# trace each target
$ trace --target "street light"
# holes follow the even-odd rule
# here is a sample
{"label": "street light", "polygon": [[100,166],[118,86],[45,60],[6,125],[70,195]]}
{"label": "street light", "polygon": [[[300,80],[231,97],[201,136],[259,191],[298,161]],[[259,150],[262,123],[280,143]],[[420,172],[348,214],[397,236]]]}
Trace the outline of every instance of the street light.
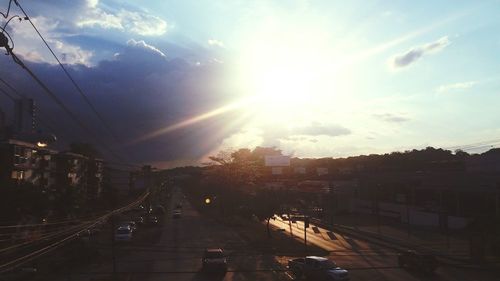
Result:
{"label": "street light", "polygon": [[211,203],[211,199],[210,198],[206,198],[205,200],[205,204],[207,204],[207,205]]}
{"label": "street light", "polygon": [[41,148],[47,147],[47,143],[43,142],[39,142],[41,141],[37,142],[37,146]]}

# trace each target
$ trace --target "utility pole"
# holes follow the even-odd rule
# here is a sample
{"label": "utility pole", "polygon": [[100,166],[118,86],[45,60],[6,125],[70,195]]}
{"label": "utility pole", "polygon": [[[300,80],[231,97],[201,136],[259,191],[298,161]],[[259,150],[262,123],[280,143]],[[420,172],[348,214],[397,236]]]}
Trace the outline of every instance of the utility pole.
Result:
{"label": "utility pole", "polygon": [[442,226],[444,229],[446,239],[446,243],[448,250],[450,247],[450,240],[448,228],[448,213],[446,208],[446,211],[443,203],[444,199],[443,194],[443,190],[441,187],[439,191],[440,193],[440,214],[442,225]]}
{"label": "utility pole", "polygon": [[304,219],[304,243],[305,255],[303,256],[307,256],[307,231],[306,231],[309,226],[309,217],[305,216]]}
{"label": "utility pole", "polygon": [[380,188],[380,184],[377,184],[376,191],[376,204],[377,222],[377,232],[380,236],[381,232],[381,226],[380,209],[379,196]]}
{"label": "utility pole", "polygon": [[408,190],[407,195],[405,199],[406,205],[407,224],[407,233],[409,239],[411,235],[411,231],[410,210],[410,197],[412,197],[412,203],[414,200],[414,188],[415,187],[411,186],[411,190],[412,191]]}
{"label": "utility pole", "polygon": [[112,280],[117,280],[116,275],[116,265],[115,246],[115,218],[114,214],[115,210],[115,198],[116,194],[112,194],[111,197],[111,203],[112,207],[111,216],[111,244],[112,264]]}

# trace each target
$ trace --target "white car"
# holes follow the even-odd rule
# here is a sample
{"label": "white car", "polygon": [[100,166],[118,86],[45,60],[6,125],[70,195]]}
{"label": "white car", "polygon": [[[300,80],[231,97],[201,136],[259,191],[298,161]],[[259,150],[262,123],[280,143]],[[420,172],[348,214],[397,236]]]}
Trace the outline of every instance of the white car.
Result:
{"label": "white car", "polygon": [[133,236],[133,232],[131,228],[128,226],[120,226],[115,232],[115,241],[120,242],[128,242],[132,241]]}
{"label": "white car", "polygon": [[305,277],[311,280],[322,280],[343,281],[347,281],[350,279],[349,276],[348,271],[339,267],[333,262],[324,257],[312,256],[308,256],[305,258],[297,258],[289,260],[289,269],[293,272],[295,276],[300,277]]}
{"label": "white car", "polygon": [[122,223],[121,222],[120,226],[125,226],[123,227],[129,226],[133,232],[134,231],[137,230],[137,225],[135,221],[127,221]]}

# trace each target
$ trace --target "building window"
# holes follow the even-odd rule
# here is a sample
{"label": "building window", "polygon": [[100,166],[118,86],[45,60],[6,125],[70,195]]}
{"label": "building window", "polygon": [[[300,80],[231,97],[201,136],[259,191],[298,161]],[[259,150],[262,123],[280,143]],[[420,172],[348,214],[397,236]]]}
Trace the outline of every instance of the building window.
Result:
{"label": "building window", "polygon": [[11,178],[17,180],[22,180],[24,177],[24,171],[12,171]]}

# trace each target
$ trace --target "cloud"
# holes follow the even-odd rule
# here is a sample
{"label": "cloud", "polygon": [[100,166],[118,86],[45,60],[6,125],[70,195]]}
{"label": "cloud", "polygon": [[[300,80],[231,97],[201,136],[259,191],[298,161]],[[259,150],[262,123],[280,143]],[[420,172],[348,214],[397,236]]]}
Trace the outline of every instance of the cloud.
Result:
{"label": "cloud", "polygon": [[[37,28],[43,35],[49,45],[54,51],[62,63],[69,64],[80,64],[89,65],[94,53],[89,50],[83,50],[80,46],[66,42],[65,40],[61,39],[62,35],[57,29],[61,23],[57,20],[40,16],[36,17],[30,17]],[[44,62],[52,64],[57,64],[55,60],[43,44],[38,36],[35,32],[30,24],[25,21],[21,22],[16,21],[9,25],[10,31],[15,43],[14,52],[24,57],[25,59],[36,62]]]}
{"label": "cloud", "polygon": [[122,19],[123,25],[126,31],[129,31],[136,34],[144,36],[157,36],[165,34],[167,31],[167,22],[160,18],[156,16],[150,14],[139,12],[135,12],[122,9],[118,14],[118,17]]}
{"label": "cloud", "polygon": [[382,113],[380,114],[372,114],[373,117],[382,121],[393,123],[401,123],[405,122],[410,121],[410,119],[406,117],[400,115],[396,115],[389,113]]}
{"label": "cloud", "polygon": [[133,11],[122,9],[116,13],[110,13],[98,8],[87,11],[85,15],[79,17],[75,24],[79,27],[98,27],[106,29],[117,29],[125,32],[129,32],[144,36],[157,36],[165,34],[168,26],[166,21],[156,16],[142,12]]}
{"label": "cloud", "polygon": [[347,135],[352,132],[348,129],[339,125],[331,124],[322,124],[318,122],[313,122],[308,125],[291,128],[290,132],[294,135],[299,135],[318,136],[322,135],[334,137],[336,136]]}
{"label": "cloud", "polygon": [[[68,118],[61,109],[45,96],[39,86],[8,56],[0,56],[0,76],[14,86],[21,92],[34,98],[37,105],[37,116],[45,120],[58,120],[50,123],[52,130],[41,125],[41,129],[55,133],[58,137],[60,149],[73,140],[89,141],[93,143],[99,138],[107,142],[119,154],[140,162],[171,161],[181,159],[198,159],[220,145],[226,136],[233,134],[240,127],[228,128],[229,124],[238,118],[238,112],[229,112],[208,118],[190,126],[126,147],[121,145],[163,128],[175,124],[225,105],[232,93],[220,73],[226,71],[224,64],[203,64],[196,66],[182,59],[167,59],[163,53],[143,40],[131,39],[119,49],[117,54],[90,66],[78,64],[68,65],[68,70],[119,138],[118,143],[108,134],[103,126],[86,105],[57,65],[34,62],[28,63],[31,69],[82,121],[96,133],[92,136],[88,135]],[[105,157],[110,160],[110,154],[99,146]],[[12,106],[8,105],[3,110],[7,111]]]}
{"label": "cloud", "polygon": [[131,39],[127,41],[127,45],[129,46],[141,48],[145,49],[158,54],[159,55],[163,57],[166,57],[164,53],[155,47],[146,43],[144,40],[141,40],[137,41],[133,39]]}
{"label": "cloud", "polygon": [[445,36],[433,42],[419,46],[414,47],[410,49],[405,53],[399,54],[390,59],[390,65],[394,68],[403,68],[408,66],[415,62],[425,55],[438,52],[442,50],[446,47],[451,43],[447,36]]}
{"label": "cloud", "polygon": [[210,39],[207,41],[208,45],[212,46],[216,46],[222,48],[226,47],[225,46],[223,42],[215,39]]}
{"label": "cloud", "polygon": [[460,82],[451,84],[443,85],[440,86],[435,90],[439,93],[443,93],[458,90],[463,90],[468,89],[474,86],[479,82],[476,81],[469,81],[465,82]]}
{"label": "cloud", "polygon": [[117,15],[110,14],[100,9],[95,9],[87,12],[87,15],[78,19],[75,23],[77,27],[98,27],[106,29],[115,29],[124,30],[123,22],[122,24],[123,19]]}
{"label": "cloud", "polygon": [[100,0],[87,0],[87,3],[88,7],[94,8],[98,5],[99,1]]}

